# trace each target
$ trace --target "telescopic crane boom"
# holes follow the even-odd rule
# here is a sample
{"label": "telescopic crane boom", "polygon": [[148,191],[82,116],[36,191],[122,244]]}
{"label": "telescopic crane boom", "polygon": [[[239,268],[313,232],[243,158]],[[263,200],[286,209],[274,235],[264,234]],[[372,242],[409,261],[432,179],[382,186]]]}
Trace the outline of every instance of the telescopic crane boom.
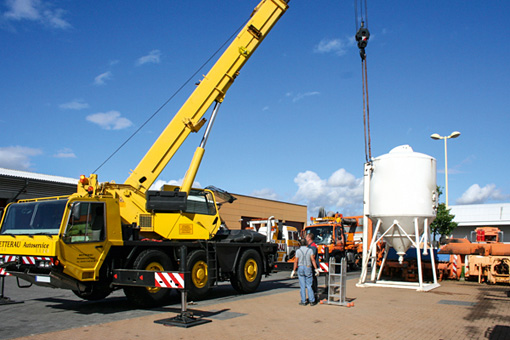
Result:
{"label": "telescopic crane boom", "polygon": [[[205,122],[202,117],[212,104],[216,102],[215,111],[217,110],[227,91],[234,81],[243,66],[266,36],[287,8],[287,1],[281,0],[264,0],[256,7],[250,19],[241,31],[197,87],[144,157],[125,182],[143,193],[152,185],[187,137],[192,132],[198,132]],[[183,190],[188,192],[198,169],[197,163],[203,153],[203,147],[199,147],[186,177],[188,184],[183,183]]]}

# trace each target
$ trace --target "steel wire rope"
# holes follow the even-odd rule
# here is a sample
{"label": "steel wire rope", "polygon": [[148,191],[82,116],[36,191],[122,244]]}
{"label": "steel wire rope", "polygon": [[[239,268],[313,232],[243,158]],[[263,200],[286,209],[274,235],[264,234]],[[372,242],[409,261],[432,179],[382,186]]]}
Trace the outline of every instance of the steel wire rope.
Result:
{"label": "steel wire rope", "polygon": [[[362,46],[360,41],[358,41],[358,46],[360,49],[361,62],[362,80],[363,106],[364,141],[365,143],[365,157],[367,162],[372,158],[371,153],[370,117],[369,110],[368,81],[368,73],[365,49],[365,47],[369,37],[368,26],[368,20],[367,1],[365,0],[354,0],[355,16],[356,38],[359,39],[358,35],[363,29],[366,29],[365,44]],[[360,2],[360,7],[358,12],[358,1]],[[358,26],[358,21],[361,24]]]}
{"label": "steel wire rope", "polygon": [[121,144],[114,152],[95,169],[92,173],[96,173],[102,167],[116,154],[137,134],[141,131],[141,129],[153,119],[173,98],[194,78],[214,57],[223,49],[225,45],[231,41],[246,24],[250,20],[248,19],[213,53],[184,83],[153,113],[142,125]]}
{"label": "steel wire rope", "polygon": [[[371,153],[371,144],[370,123],[369,104],[368,85],[367,64],[366,57],[362,62],[362,75],[363,81],[362,79],[363,87],[363,115],[364,119],[365,141],[365,154],[367,163],[372,158]],[[364,112],[366,108],[366,113]]]}
{"label": "steel wire rope", "polygon": [[[368,27],[368,18],[367,5],[367,1],[365,0],[359,0],[360,4],[360,9],[358,12],[358,0],[354,0],[355,21],[355,26],[356,32],[359,28],[358,23],[358,13],[359,15],[360,21],[362,21],[366,23],[366,27]],[[364,9],[365,14],[363,16],[363,7]]]}

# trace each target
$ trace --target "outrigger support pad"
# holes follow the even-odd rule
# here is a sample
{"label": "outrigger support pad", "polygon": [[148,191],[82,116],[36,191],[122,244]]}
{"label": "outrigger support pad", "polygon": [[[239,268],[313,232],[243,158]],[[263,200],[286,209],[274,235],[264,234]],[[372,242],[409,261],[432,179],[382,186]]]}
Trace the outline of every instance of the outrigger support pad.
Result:
{"label": "outrigger support pad", "polygon": [[181,290],[181,313],[175,317],[159,320],[155,320],[154,323],[162,324],[166,326],[175,326],[180,327],[187,328],[211,322],[211,320],[198,317],[198,318],[193,315],[193,312],[187,310],[187,288],[191,281],[186,269],[187,269],[187,265],[186,261],[187,257],[187,247],[183,245],[180,250],[180,271],[185,273],[185,288]]}

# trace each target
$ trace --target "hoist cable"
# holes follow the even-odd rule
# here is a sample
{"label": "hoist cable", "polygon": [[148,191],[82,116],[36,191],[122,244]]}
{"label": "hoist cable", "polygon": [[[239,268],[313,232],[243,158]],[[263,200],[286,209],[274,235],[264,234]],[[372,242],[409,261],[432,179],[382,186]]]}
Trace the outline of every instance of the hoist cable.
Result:
{"label": "hoist cable", "polygon": [[[366,137],[367,135],[365,142],[367,145],[366,150],[368,147],[368,157],[366,154],[367,162],[372,159],[371,150],[371,144],[370,123],[369,102],[368,85],[368,81],[367,62],[366,58],[365,58],[362,63],[362,68],[364,64],[363,76],[364,90],[363,89],[364,98],[363,103],[364,101],[364,117],[365,115],[365,106],[366,108],[366,125],[365,123]],[[365,97],[366,99],[366,105],[365,102]]]}
{"label": "hoist cable", "polygon": [[362,15],[362,19],[365,23],[365,27],[368,27],[368,15],[367,4],[367,0],[364,0],[364,7],[365,13],[363,17]]}
{"label": "hoist cable", "polygon": [[354,0],[355,23],[355,26],[356,32],[359,28],[359,22],[363,22],[365,23],[365,27],[368,27],[368,20],[367,1],[365,0],[363,4],[363,0],[359,0],[360,4],[359,9],[358,11],[358,0]]}
{"label": "hoist cable", "polygon": [[368,87],[368,72],[365,47],[366,47],[370,36],[368,29],[367,2],[366,0],[359,0],[360,7],[358,11],[358,0],[355,0],[354,6],[355,8],[355,16],[356,36],[355,36],[360,52],[361,61],[362,81],[363,105],[363,118],[364,130],[365,152],[365,156],[367,163],[371,158],[371,147],[370,124],[369,104]]}
{"label": "hoist cable", "polygon": [[358,11],[357,0],[354,0],[354,11],[355,27],[355,31],[357,32],[359,27],[358,26]]}
{"label": "hoist cable", "polygon": [[366,112],[365,107],[366,109],[365,100],[365,80],[363,68],[364,64],[362,60],[361,68],[362,74],[362,87],[363,97],[362,95],[363,101],[363,114],[364,134],[365,155],[366,162],[368,162],[368,145],[367,141],[368,137],[367,134],[367,119]]}
{"label": "hoist cable", "polygon": [[91,173],[95,173],[105,164],[118,152],[147,124],[186,86],[216,55],[224,48],[226,44],[233,40],[234,36],[236,36],[241,29],[245,26],[248,21],[247,19],[217,50],[186,80],[157,110],[132,134],[104,161]]}

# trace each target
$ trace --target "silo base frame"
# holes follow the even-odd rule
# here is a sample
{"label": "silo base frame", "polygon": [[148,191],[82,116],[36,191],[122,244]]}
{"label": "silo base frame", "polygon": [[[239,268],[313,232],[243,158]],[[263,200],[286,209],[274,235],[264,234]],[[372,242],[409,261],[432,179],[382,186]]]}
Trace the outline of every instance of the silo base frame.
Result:
{"label": "silo base frame", "polygon": [[[437,281],[437,277],[435,269],[435,261],[432,249],[428,247],[428,242],[430,231],[427,219],[424,222],[424,230],[423,235],[419,235],[418,219],[416,218],[414,221],[415,232],[413,241],[412,235],[408,235],[402,227],[396,222],[379,237],[377,237],[381,224],[381,220],[378,220],[370,245],[367,255],[363,260],[362,271],[357,287],[383,287],[398,288],[415,289],[418,291],[428,291],[440,286]],[[390,246],[386,242],[385,254],[377,274],[377,263],[376,259],[377,253],[377,243],[382,240],[389,234],[394,231],[395,228],[401,236],[408,238],[417,251],[418,272],[419,276],[419,282],[391,281],[380,280],[381,275],[384,268],[389,250]],[[420,247],[419,246],[422,242],[425,256],[428,250],[432,251],[431,259],[433,279],[433,283],[424,283],[423,276],[423,272]],[[367,280],[369,262],[371,262],[371,279]],[[364,236],[364,242],[368,239]]]}
{"label": "silo base frame", "polygon": [[355,286],[360,287],[379,287],[394,288],[413,289],[417,291],[429,291],[435,288],[440,287],[440,283],[421,284],[421,288],[419,283],[412,282],[396,281],[391,281],[379,280],[374,283],[369,282],[363,283],[359,283]]}

